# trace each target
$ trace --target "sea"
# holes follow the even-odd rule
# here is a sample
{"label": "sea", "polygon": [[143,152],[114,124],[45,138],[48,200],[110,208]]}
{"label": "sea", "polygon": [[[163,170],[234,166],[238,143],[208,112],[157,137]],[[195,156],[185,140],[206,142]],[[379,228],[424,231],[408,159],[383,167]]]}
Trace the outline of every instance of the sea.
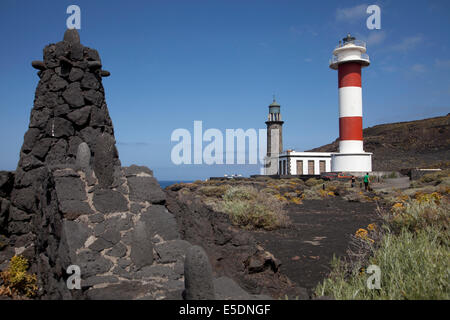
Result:
{"label": "sea", "polygon": [[178,183],[191,183],[195,181],[193,180],[161,180],[163,181],[158,181],[162,189],[166,188],[168,186]]}

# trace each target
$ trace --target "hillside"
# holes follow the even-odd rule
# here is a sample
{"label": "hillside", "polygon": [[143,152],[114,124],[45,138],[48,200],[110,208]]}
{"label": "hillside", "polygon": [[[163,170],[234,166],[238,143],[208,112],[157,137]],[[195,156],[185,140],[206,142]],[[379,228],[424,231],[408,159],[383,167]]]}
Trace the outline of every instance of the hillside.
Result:
{"label": "hillside", "polygon": [[[419,167],[423,168],[428,167],[450,167],[450,113],[445,116],[414,121],[385,124],[370,127],[363,130],[365,152],[373,152],[373,170],[399,170],[405,168]],[[338,150],[338,139],[332,143],[308,151],[335,152]]]}

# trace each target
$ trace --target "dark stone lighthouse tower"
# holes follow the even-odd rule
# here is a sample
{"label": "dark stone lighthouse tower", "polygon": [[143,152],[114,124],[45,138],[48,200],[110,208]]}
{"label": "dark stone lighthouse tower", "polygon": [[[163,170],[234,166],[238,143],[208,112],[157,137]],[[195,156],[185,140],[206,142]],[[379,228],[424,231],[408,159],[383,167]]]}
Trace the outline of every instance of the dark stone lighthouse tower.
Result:
{"label": "dark stone lighthouse tower", "polygon": [[268,120],[266,121],[267,129],[267,153],[265,169],[265,175],[273,175],[278,173],[278,158],[279,154],[283,151],[282,136],[282,126],[284,122],[281,120],[280,105],[276,101],[274,96],[273,103],[269,105],[269,109]]}

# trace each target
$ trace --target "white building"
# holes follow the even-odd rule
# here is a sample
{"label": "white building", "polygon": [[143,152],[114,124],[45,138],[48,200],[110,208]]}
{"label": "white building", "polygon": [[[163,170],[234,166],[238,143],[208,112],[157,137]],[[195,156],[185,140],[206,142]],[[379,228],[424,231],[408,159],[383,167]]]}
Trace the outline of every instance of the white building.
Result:
{"label": "white building", "polygon": [[280,175],[319,175],[324,172],[331,172],[331,158],[332,154],[323,152],[297,152],[288,150],[279,155],[278,171]]}

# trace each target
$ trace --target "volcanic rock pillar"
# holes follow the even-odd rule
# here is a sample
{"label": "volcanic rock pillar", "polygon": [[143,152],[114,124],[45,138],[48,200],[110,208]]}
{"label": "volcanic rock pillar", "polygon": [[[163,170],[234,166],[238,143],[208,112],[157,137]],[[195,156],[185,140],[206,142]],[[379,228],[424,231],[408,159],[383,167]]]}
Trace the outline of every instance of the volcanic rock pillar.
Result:
{"label": "volcanic rock pillar", "polygon": [[[33,61],[32,66],[38,70],[39,82],[37,86],[28,129],[24,136],[24,140],[20,153],[20,159],[16,170],[7,227],[7,232],[12,245],[19,252],[31,260],[32,268],[37,269],[34,259],[41,253],[49,257],[49,265],[59,265],[51,258],[57,256],[53,244],[58,243],[61,235],[61,218],[58,214],[58,208],[48,206],[55,199],[54,182],[51,173],[52,168],[76,167],[76,157],[80,144],[84,144],[89,155],[85,157],[92,167],[101,188],[111,188],[120,166],[120,162],[115,144],[114,131],[105,100],[102,77],[109,76],[109,72],[101,69],[102,65],[98,52],[81,44],[77,30],[73,29],[65,32],[63,40],[46,46],[43,51],[43,61]],[[74,199],[77,190],[76,185],[67,185],[67,199]]]}

